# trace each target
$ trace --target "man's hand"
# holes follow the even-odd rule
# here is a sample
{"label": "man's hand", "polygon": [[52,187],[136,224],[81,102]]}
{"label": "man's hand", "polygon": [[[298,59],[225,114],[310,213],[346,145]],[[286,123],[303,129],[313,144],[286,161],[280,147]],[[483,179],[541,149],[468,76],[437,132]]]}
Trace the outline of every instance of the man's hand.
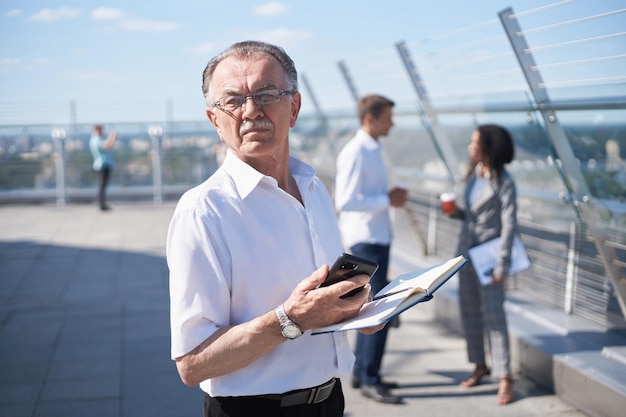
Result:
{"label": "man's hand", "polygon": [[391,207],[401,207],[405,205],[408,199],[408,192],[405,188],[395,187],[389,191],[389,199]]}
{"label": "man's hand", "polygon": [[494,284],[502,282],[503,280],[502,276],[498,275],[492,275],[492,283],[490,284]]}
{"label": "man's hand", "polygon": [[111,131],[102,146],[103,149],[111,149],[113,146],[115,142],[117,137],[117,133],[115,131]]}
{"label": "man's hand", "polygon": [[[326,287],[318,288],[321,283],[326,279],[329,269],[328,265],[323,265],[309,277],[304,279],[296,288],[284,303],[284,309],[291,320],[298,324],[302,331],[333,324],[356,316],[363,304],[369,300],[370,287],[369,282],[369,276],[362,274],[345,280]],[[343,294],[360,287],[364,288],[352,297],[340,298]]]}

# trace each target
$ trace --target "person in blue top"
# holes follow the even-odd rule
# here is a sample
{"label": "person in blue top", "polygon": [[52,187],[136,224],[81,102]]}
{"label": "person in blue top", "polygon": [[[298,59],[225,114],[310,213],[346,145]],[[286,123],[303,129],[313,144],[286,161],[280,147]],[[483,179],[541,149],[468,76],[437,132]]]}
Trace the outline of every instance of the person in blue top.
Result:
{"label": "person in blue top", "polygon": [[115,143],[117,135],[115,131],[111,131],[105,139],[103,132],[103,127],[100,125],[94,125],[89,144],[93,159],[93,169],[98,175],[98,201],[100,209],[104,211],[110,210],[110,206],[106,202],[106,188],[108,184],[113,167],[115,163],[112,149]]}

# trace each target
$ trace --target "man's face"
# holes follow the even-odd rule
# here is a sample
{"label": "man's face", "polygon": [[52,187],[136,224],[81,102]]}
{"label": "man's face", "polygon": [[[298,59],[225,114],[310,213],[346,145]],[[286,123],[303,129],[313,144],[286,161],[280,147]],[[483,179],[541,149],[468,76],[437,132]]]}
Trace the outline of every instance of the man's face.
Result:
{"label": "man's face", "polygon": [[[216,108],[207,109],[207,115],[217,130],[220,137],[239,158],[249,163],[256,159],[266,156],[274,156],[279,152],[289,152],[289,129],[294,126],[300,109],[300,93],[295,93],[291,95],[282,95],[278,101],[263,105],[256,104],[252,98],[248,98],[242,108],[226,111]],[[218,100],[224,96],[239,95],[247,95],[271,89],[288,90],[286,73],[276,59],[266,54],[258,53],[248,58],[227,58],[220,63],[215,70],[212,79],[213,100]]]}
{"label": "man's face", "polygon": [[377,118],[373,119],[373,126],[377,137],[383,136],[387,136],[390,130],[393,125],[392,116],[392,107],[386,106],[383,111],[381,115]]}

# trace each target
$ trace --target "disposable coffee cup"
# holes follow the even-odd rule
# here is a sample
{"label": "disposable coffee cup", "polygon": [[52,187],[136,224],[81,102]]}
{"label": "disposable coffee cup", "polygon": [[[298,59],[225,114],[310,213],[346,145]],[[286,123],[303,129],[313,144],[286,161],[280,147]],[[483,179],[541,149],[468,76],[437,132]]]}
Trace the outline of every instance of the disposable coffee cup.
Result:
{"label": "disposable coffee cup", "polygon": [[450,192],[448,193],[443,193],[440,197],[441,205],[443,213],[448,214],[452,214],[456,212],[456,197],[455,193]]}

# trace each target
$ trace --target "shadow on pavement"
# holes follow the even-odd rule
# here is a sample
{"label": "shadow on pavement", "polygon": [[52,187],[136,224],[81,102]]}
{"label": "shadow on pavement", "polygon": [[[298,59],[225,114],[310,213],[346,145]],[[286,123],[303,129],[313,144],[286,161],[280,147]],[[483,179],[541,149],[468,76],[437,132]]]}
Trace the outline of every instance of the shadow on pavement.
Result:
{"label": "shadow on pavement", "polygon": [[51,245],[30,241],[0,242],[0,402],[0,415],[23,416],[181,416],[197,416],[202,414],[202,395],[199,389],[185,387],[179,379],[174,363],[170,359],[168,277],[166,261],[162,256],[107,249]]}

